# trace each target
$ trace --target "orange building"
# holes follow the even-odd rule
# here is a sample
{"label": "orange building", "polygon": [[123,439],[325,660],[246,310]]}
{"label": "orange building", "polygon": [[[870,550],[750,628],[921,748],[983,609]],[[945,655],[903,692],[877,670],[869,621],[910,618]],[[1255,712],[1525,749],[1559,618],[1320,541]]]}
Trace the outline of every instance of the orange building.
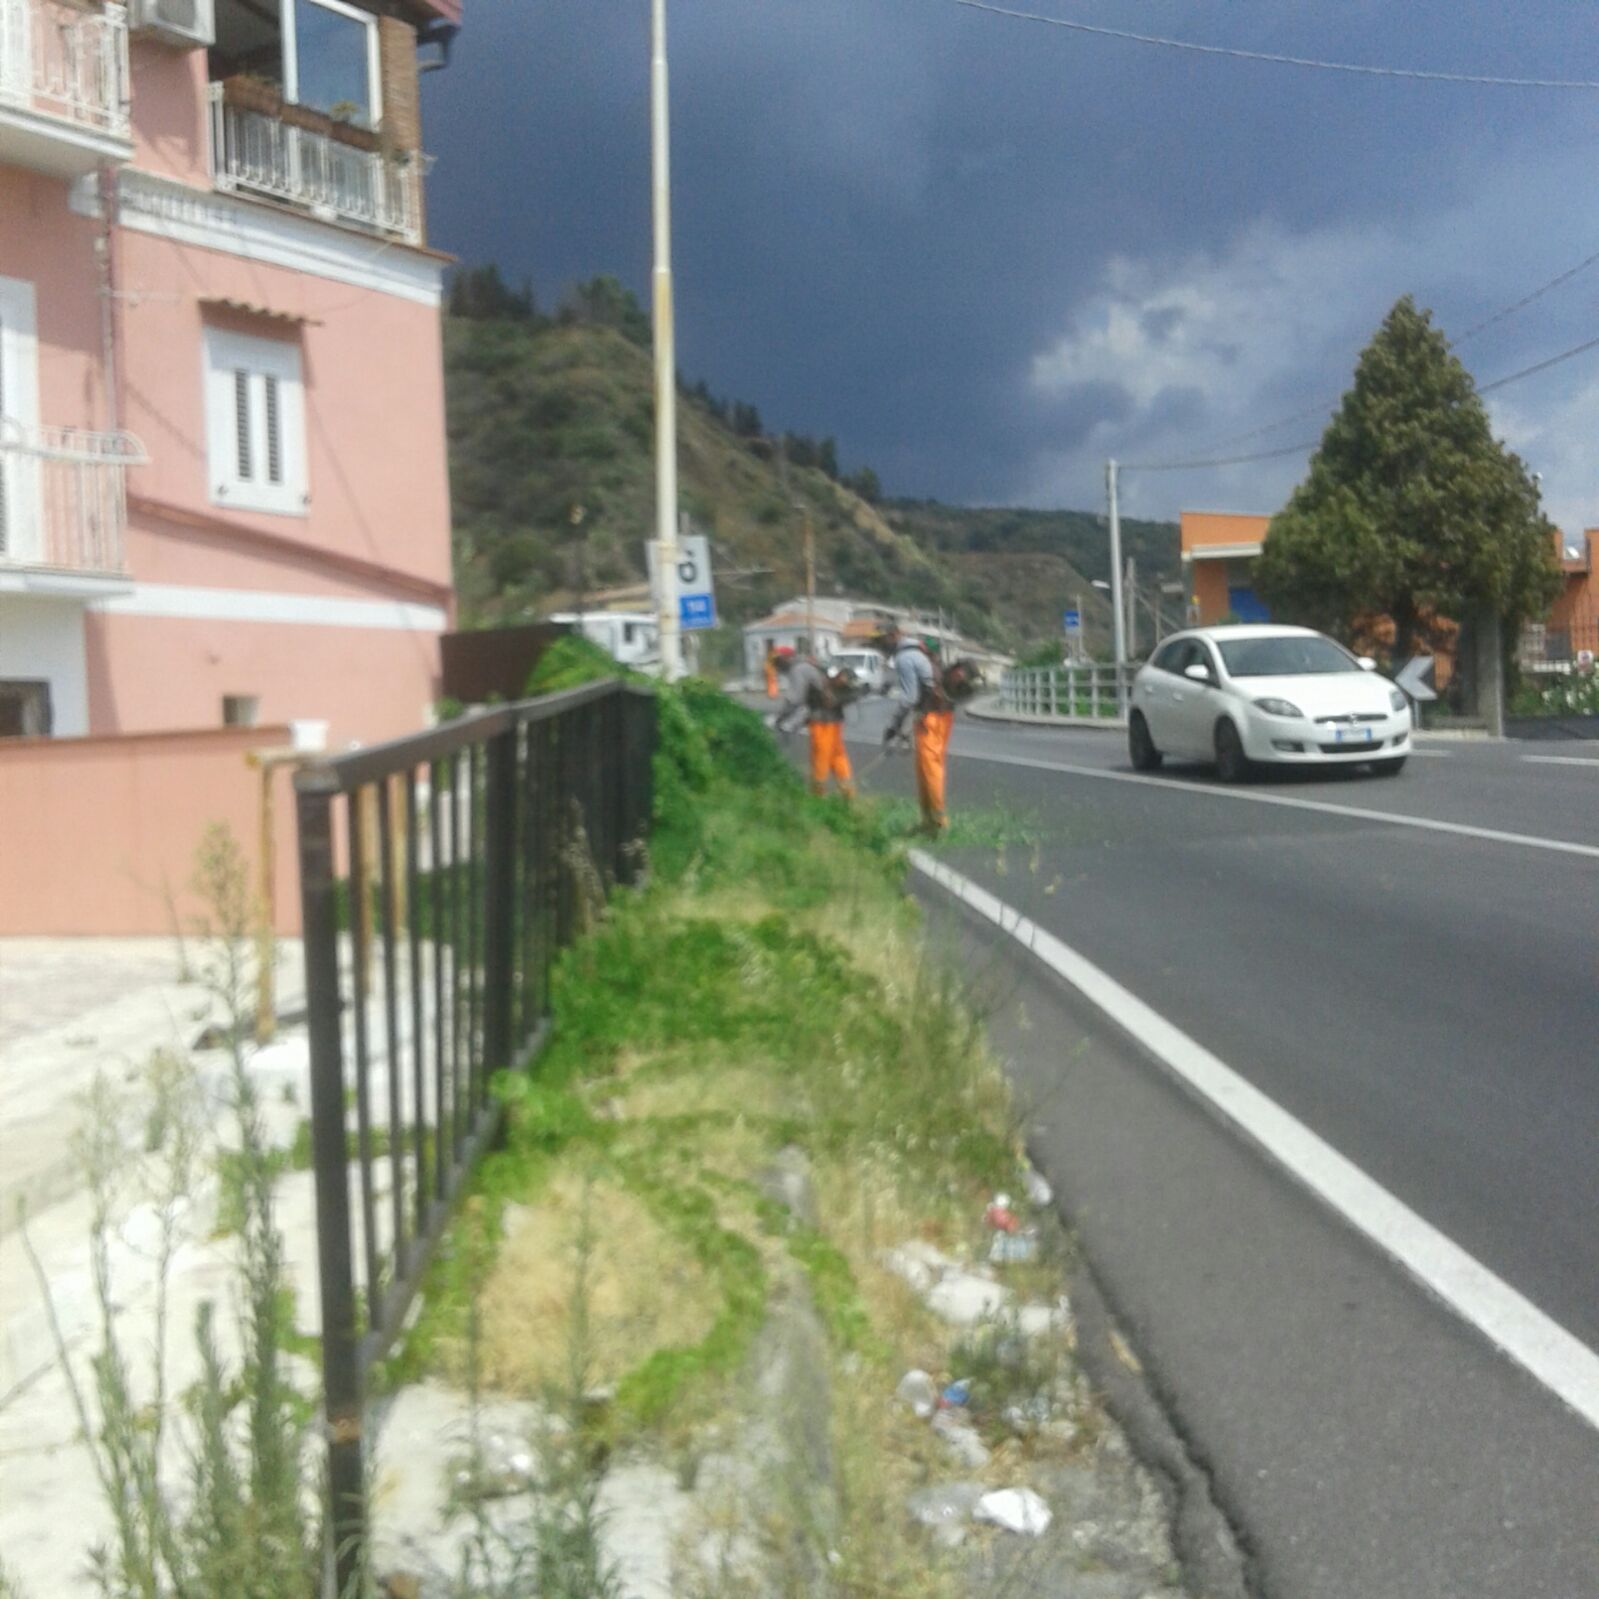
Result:
{"label": "orange building", "polygon": [[[1270,521],[1268,516],[1207,512],[1180,513],[1180,544],[1189,624],[1211,625],[1233,619],[1243,621],[1270,620],[1268,610],[1253,589],[1253,565],[1263,547]],[[1523,638],[1523,664],[1533,666],[1571,661],[1583,649],[1599,652],[1599,529],[1588,529],[1579,540],[1556,534],[1565,584],[1545,623],[1528,629]],[[1454,624],[1436,617],[1430,624],[1439,688],[1448,681],[1452,666]],[[1364,618],[1357,630],[1365,647],[1380,649],[1393,644],[1393,624],[1384,616]]]}
{"label": "orange building", "polygon": [[1270,520],[1269,516],[1185,511],[1180,514],[1180,544],[1189,622],[1210,625],[1232,618],[1242,621],[1268,621],[1268,611],[1253,590],[1253,562],[1261,553]]}
{"label": "orange building", "polygon": [[1587,529],[1579,541],[1564,537],[1559,541],[1564,587],[1552,606],[1547,625],[1548,652],[1553,657],[1572,660],[1581,649],[1599,652],[1599,529]]}

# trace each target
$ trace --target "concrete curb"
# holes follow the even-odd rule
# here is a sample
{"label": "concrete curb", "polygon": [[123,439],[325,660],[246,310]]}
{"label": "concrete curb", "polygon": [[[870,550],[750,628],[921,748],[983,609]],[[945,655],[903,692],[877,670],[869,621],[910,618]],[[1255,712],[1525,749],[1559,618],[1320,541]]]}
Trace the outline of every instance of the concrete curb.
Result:
{"label": "concrete curb", "polygon": [[[1171,1420],[1171,1414],[1144,1368],[1135,1372],[1117,1350],[1133,1348],[1117,1322],[1090,1265],[1084,1262],[1067,1270],[1067,1289],[1075,1319],[1078,1361],[1141,1462],[1155,1475],[1168,1496],[1172,1542],[1184,1575],[1185,1588],[1197,1599],[1249,1599],[1258,1591],[1250,1576],[1249,1559],[1229,1519],[1214,1498],[1209,1476]],[[1037,1159],[1044,1152],[1029,1150],[1029,1157],[1048,1178],[1048,1171]],[[1070,1217],[1059,1209],[1062,1222],[1077,1241]]]}

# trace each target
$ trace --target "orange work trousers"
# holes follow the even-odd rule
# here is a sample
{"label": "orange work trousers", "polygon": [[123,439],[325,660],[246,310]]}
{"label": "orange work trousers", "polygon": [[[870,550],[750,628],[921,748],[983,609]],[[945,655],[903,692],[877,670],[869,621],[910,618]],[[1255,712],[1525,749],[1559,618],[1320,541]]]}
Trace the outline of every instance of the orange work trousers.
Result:
{"label": "orange work trousers", "polygon": [[777,699],[779,690],[778,676],[774,666],[769,661],[765,667],[765,681],[767,698]]}
{"label": "orange work trousers", "polygon": [[941,830],[947,825],[945,805],[945,779],[946,755],[953,722],[953,711],[928,711],[918,716],[915,727],[914,744],[918,799],[924,824],[930,828]]}
{"label": "orange work trousers", "polygon": [[837,781],[840,790],[847,798],[854,793],[852,770],[846,750],[843,723],[812,721],[809,725],[810,749],[810,780],[813,794],[824,795],[830,775]]}

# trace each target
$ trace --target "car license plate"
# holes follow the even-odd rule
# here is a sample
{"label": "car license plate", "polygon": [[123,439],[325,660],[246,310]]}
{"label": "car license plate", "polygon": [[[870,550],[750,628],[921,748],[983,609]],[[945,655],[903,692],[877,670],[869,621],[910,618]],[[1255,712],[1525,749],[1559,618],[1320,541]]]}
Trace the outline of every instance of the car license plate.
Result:
{"label": "car license plate", "polygon": [[1370,727],[1357,727],[1335,729],[1335,743],[1370,743],[1372,736]]}

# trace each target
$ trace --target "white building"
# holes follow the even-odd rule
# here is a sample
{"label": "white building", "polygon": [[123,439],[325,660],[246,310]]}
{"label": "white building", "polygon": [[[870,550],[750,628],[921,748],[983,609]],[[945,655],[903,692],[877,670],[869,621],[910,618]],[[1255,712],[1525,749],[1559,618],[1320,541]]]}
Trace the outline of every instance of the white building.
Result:
{"label": "white building", "polygon": [[1009,658],[959,634],[937,615],[878,602],[844,598],[817,598],[808,608],[815,627],[807,619],[807,602],[803,596],[783,602],[770,615],[743,627],[745,678],[753,683],[761,678],[768,648],[787,648],[825,661],[842,651],[865,647],[884,626],[892,622],[906,632],[941,641],[942,651],[947,657],[974,661],[986,675],[992,675],[1012,663]]}
{"label": "white building", "polygon": [[621,664],[640,670],[658,669],[660,656],[657,618],[654,613],[645,611],[592,611],[581,613],[570,612],[551,615],[549,621],[570,626],[582,636],[602,648]]}

